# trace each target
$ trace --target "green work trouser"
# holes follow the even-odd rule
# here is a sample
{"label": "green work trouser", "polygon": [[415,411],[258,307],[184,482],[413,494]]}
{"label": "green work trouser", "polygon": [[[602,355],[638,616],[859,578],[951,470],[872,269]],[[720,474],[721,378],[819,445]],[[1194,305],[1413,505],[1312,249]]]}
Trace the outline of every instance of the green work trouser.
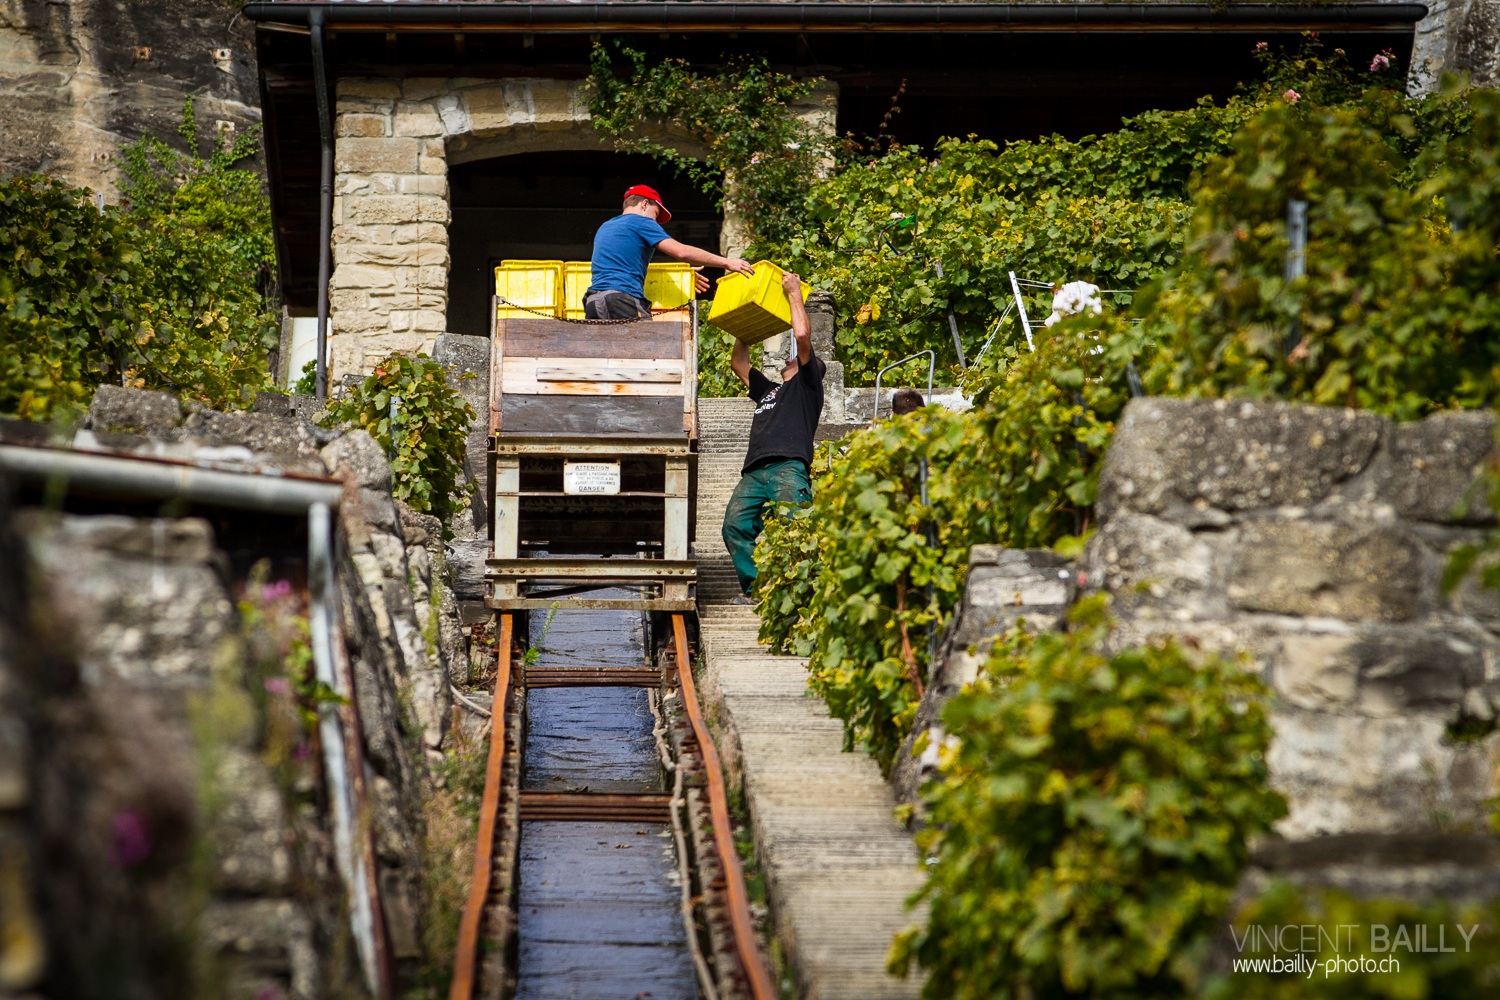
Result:
{"label": "green work trouser", "polygon": [[801,460],[785,459],[765,463],[744,474],[734,489],[726,508],[721,535],[731,556],[742,591],[747,595],[751,593],[757,576],[754,555],[756,541],[763,528],[766,509],[778,503],[795,504],[810,501],[811,495],[808,468]]}

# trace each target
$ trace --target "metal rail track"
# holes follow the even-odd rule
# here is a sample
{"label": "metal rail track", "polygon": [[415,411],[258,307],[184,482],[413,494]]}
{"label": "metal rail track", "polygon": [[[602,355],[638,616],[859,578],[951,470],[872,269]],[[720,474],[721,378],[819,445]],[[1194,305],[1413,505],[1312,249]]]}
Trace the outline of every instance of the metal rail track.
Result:
{"label": "metal rail track", "polygon": [[[723,874],[722,891],[729,917],[738,969],[754,1000],[775,1000],[778,995],[760,954],[749,909],[749,899],[731,825],[726,790],[718,754],[705,723],[692,673],[683,614],[672,614],[674,678],[693,734],[682,750],[696,755],[706,782],[714,858]],[[513,614],[500,613],[497,679],[491,709],[493,725],[477,834],[473,879],[461,921],[449,1000],[474,1000],[483,917],[492,888],[495,843],[506,746],[505,722],[512,677]],[[527,820],[618,820],[665,823],[672,819],[673,795],[660,793],[597,794],[524,790],[519,797],[520,816]],[[522,667],[520,680],[528,686],[601,685],[654,686],[661,677],[655,669],[608,669],[593,671],[536,670]]]}

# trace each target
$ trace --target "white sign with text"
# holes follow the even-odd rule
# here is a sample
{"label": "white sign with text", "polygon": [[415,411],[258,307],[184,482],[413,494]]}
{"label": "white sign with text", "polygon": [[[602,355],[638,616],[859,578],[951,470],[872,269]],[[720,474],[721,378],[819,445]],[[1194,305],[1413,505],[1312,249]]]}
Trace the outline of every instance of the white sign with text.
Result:
{"label": "white sign with text", "polygon": [[580,462],[564,461],[564,493],[570,495],[615,495],[620,493],[621,474],[619,462]]}

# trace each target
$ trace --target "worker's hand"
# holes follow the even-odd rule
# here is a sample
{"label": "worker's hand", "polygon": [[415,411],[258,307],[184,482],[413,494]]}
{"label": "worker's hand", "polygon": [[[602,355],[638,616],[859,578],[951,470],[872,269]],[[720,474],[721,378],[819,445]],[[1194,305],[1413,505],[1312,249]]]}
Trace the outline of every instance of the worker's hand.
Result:
{"label": "worker's hand", "polygon": [[741,274],[747,277],[754,277],[754,272],[753,266],[745,260],[738,258],[727,258],[724,266],[726,270]]}
{"label": "worker's hand", "polygon": [[801,280],[799,274],[788,271],[783,273],[782,283],[782,287],[789,297],[800,294]]}
{"label": "worker's hand", "polygon": [[707,291],[710,286],[710,281],[702,272],[704,266],[698,266],[693,268],[695,293],[700,294]]}

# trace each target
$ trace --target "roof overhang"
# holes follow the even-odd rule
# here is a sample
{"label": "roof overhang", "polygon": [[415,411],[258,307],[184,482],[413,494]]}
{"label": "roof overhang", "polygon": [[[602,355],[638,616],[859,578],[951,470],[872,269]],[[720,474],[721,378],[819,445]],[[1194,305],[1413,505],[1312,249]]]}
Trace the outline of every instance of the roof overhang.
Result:
{"label": "roof overhang", "polygon": [[308,25],[312,11],[321,11],[326,27],[345,30],[422,31],[518,31],[538,33],[703,32],[747,31],[790,32],[836,31],[952,32],[1041,31],[1261,31],[1279,29],[1346,31],[1385,31],[1414,24],[1426,16],[1428,7],[1419,3],[1142,3],[865,3],[716,2],[709,0],[654,2],[627,0],[600,3],[426,2],[419,0],[350,1],[325,3],[253,2],[242,7],[245,18],[266,24]]}

